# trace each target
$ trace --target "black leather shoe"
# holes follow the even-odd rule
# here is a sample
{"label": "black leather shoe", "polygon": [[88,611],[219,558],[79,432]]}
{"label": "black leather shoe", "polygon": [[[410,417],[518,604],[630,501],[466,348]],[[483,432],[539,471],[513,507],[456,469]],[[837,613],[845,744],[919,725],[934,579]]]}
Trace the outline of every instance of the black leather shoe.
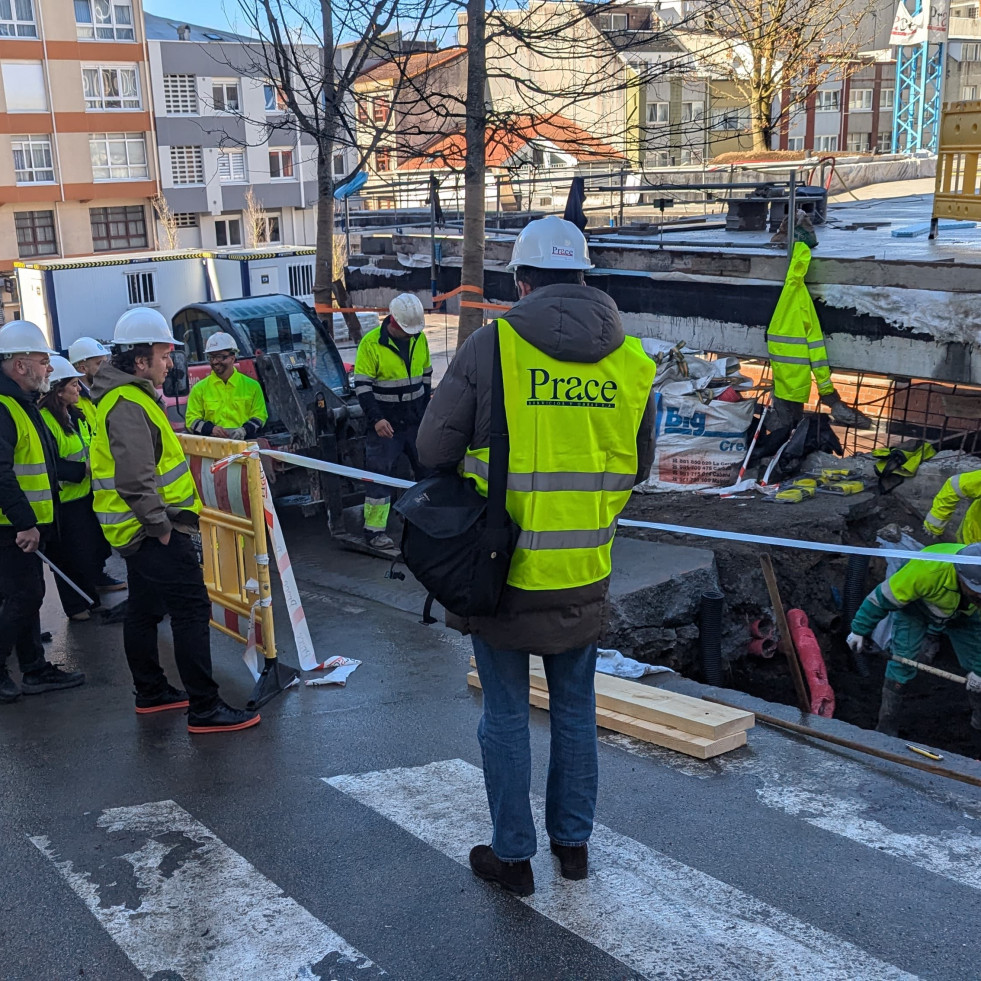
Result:
{"label": "black leather shoe", "polygon": [[136,694],[135,705],[136,714],[150,714],[170,710],[186,709],[190,706],[187,693],[168,684],[162,691],[152,695],[146,695]]}
{"label": "black leather shoe", "polygon": [[83,685],[86,676],[81,672],[66,672],[56,665],[46,663],[43,668],[23,675],[21,683],[22,694],[29,695],[38,694],[50,691],[67,689]]}
{"label": "black leather shoe", "polygon": [[258,713],[245,710],[232,708],[219,699],[216,705],[205,713],[191,709],[188,716],[188,731],[194,733],[212,733],[236,731],[245,729],[256,725],[261,721]]}
{"label": "black leather shoe", "polygon": [[9,676],[4,670],[0,675],[0,703],[9,703],[13,702],[19,698],[21,694],[21,689]]}
{"label": "black leather shoe", "polygon": [[566,880],[584,880],[588,874],[588,845],[576,846],[565,846],[550,842],[550,848],[552,853],[559,858],[561,874]]}
{"label": "black leather shoe", "polygon": [[497,857],[490,846],[478,845],[471,849],[469,856],[470,866],[475,875],[484,880],[499,885],[506,890],[519,896],[525,897],[534,894],[534,884],[533,871],[529,860],[517,862],[504,862]]}

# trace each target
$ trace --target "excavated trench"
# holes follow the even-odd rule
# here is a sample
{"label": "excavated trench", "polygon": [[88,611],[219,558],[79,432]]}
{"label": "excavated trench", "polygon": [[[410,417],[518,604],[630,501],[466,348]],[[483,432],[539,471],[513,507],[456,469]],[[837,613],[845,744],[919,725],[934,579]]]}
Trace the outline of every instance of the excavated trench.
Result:
{"label": "excavated trench", "polygon": [[[875,729],[886,660],[880,653],[866,656],[864,665],[857,664],[845,645],[843,611],[848,558],[825,553],[687,536],[623,527],[618,534],[660,542],[711,549],[715,555],[719,584],[726,597],[722,642],[726,686],[778,703],[797,704],[786,660],[777,651],[768,659],[748,653],[751,623],[761,617],[774,617],[759,561],[762,550],[770,553],[784,607],[804,609],[820,645],[836,700],[835,717],[864,728]],[[891,522],[905,527],[921,540],[920,521],[900,496],[864,494],[847,500],[828,496],[788,506],[753,498],[748,500],[701,497],[686,492],[643,496],[635,494],[624,513],[625,518],[825,542],[875,546],[875,531]],[[921,671],[909,685],[901,738],[977,758],[981,748],[969,725],[970,710],[963,687]],[[668,665],[689,676],[703,681],[696,627],[676,624],[674,634],[681,638],[664,651],[649,644],[646,634],[633,638],[629,630],[617,632],[620,649],[640,660]],[[934,665],[959,674],[964,674],[945,639]],[[864,590],[869,592],[884,577],[885,561],[871,560]]]}

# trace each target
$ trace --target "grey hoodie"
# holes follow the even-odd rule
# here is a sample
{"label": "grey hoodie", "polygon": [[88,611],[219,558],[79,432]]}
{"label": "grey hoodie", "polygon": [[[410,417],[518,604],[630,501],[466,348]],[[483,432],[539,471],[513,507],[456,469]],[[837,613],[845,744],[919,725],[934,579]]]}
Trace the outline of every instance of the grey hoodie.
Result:
{"label": "grey hoodie", "polygon": [[[530,591],[507,587],[498,615],[492,618],[448,619],[450,625],[482,637],[489,645],[501,649],[524,650],[544,655],[559,653],[597,641],[605,625],[608,578],[599,582],[573,589]],[[478,330],[463,344],[435,392],[421,424],[417,442],[418,456],[425,467],[444,470],[455,468],[463,459],[468,447],[481,448],[489,444],[491,372],[494,332],[486,327]],[[595,364],[621,346],[625,337],[617,307],[608,295],[593,287],[561,284],[539,288],[514,305],[505,318],[522,338],[556,360]],[[651,395],[637,436],[638,483],[649,474],[654,452],[654,399]]]}
{"label": "grey hoodie", "polygon": [[[125,399],[119,399],[106,417],[106,431],[115,466],[115,486],[120,495],[141,523],[141,530],[131,543],[119,552],[124,556],[135,553],[145,537],[162,538],[175,528],[185,533],[197,527],[197,516],[192,512],[165,507],[157,491],[155,469],[162,453],[162,443],[159,431],[139,405]],[[135,385],[159,404],[159,397],[150,380],[136,378],[106,362],[98,371],[92,389],[92,399],[97,402],[109,392],[124,385]]]}

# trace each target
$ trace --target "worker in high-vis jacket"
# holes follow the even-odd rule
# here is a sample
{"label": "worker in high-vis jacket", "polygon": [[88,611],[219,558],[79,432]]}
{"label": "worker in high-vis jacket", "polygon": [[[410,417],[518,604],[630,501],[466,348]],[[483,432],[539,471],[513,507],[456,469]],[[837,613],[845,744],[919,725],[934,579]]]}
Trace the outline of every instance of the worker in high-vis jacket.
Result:
{"label": "worker in high-vis jacket", "polygon": [[[188,708],[188,731],[195,733],[227,732],[247,728],[259,722],[258,713],[230,707],[221,699],[211,671],[210,627],[211,605],[193,541],[202,504],[186,458],[157,393],[172,367],[171,351],[176,342],[164,317],[151,308],[132,308],[122,315],[115,326],[113,357],[97,374],[93,391],[98,407],[96,430],[90,449],[94,508],[107,540],[126,560],[130,591],[124,623],[123,641],[136,692],[136,713],[141,714]],[[158,624],[169,613],[175,660],[186,691],[171,687],[158,659]]]}
{"label": "worker in high-vis jacket", "polygon": [[242,440],[255,438],[268,420],[268,412],[261,386],[257,380],[239,371],[235,365],[239,351],[237,341],[229,333],[217,332],[209,337],[206,343],[205,352],[212,370],[210,374],[193,385],[188,396],[186,412],[186,425],[188,430],[201,435]]}
{"label": "worker in high-vis jacket", "polygon": [[[82,672],[65,671],[47,661],[41,639],[40,612],[45,593],[43,566],[39,556],[56,532],[58,512],[57,490],[59,480],[74,481],[85,479],[85,462],[60,459],[54,441],[38,410],[38,397],[49,390],[52,351],[39,327],[27,321],[14,321],[0,328],[0,704],[13,702],[21,696],[80,686],[86,678]],[[12,653],[16,653],[22,676],[20,685],[9,676],[6,663]]]}
{"label": "worker in high-vis jacket", "polygon": [[767,347],[773,375],[774,389],[770,410],[772,415],[769,425],[772,431],[795,427],[803,417],[805,404],[809,401],[813,379],[817,386],[821,404],[830,408],[832,420],[840,425],[864,429],[871,428],[871,420],[855,408],[846,404],[834,387],[824,338],[814,305],[804,281],[811,259],[811,250],[802,242],[796,242],[785,281],[766,334]]}
{"label": "worker in high-vis jacket", "polygon": [[[892,613],[890,653],[914,661],[919,661],[924,644],[941,634],[946,634],[961,665],[967,673],[967,693],[972,712],[970,723],[981,745],[981,566],[923,559],[909,561],[866,597],[853,619],[847,641],[852,652],[859,653],[881,620]],[[901,720],[905,686],[917,673],[914,667],[891,661],[886,668],[877,730],[889,735],[897,735]],[[942,554],[981,557],[981,545],[939,544],[927,547],[919,555]]]}
{"label": "worker in high-vis jacket", "polygon": [[[420,464],[416,448],[418,428],[431,396],[432,366],[428,343],[424,331],[425,323],[422,303],[414,293],[402,293],[391,301],[389,314],[378,327],[364,335],[358,347],[354,370],[355,391],[368,424],[365,447],[365,466],[368,471],[392,476],[401,456],[406,457],[417,481],[427,474]],[[364,534],[369,546],[390,550],[395,544],[387,532],[391,498],[389,490],[381,484],[368,484],[364,505]]]}
{"label": "worker in high-vis jacket", "polygon": [[516,239],[510,265],[519,299],[505,317],[478,329],[461,347],[434,394],[419,431],[419,456],[425,466],[442,470],[458,468],[485,492],[489,460],[492,370],[495,335],[499,339],[509,443],[507,509],[521,530],[501,603],[495,616],[471,618],[454,624],[470,634],[483,691],[483,713],[478,729],[493,839],[470,850],[473,874],[521,896],[535,890],[530,860],[538,848],[530,801],[529,654],[542,654],[548,681],[552,734],[544,824],[563,877],[582,880],[588,873],[588,842],[593,826],[598,780],[594,678],[598,640],[604,625],[615,524],[635,485],[648,476],[653,459],[655,366],[636,339],[625,335],[615,303],[605,292],[584,284],[584,272],[592,267],[584,234],[574,224],[555,216],[529,222]]}
{"label": "worker in high-vis jacket", "polygon": [[68,360],[80,374],[81,395],[76,409],[83,415],[90,430],[94,431],[97,410],[91,392],[95,377],[100,368],[108,361],[111,352],[104,344],[93,338],[85,336],[77,338],[68,348]]}
{"label": "worker in high-vis jacket", "polygon": [[972,501],[958,528],[956,537],[959,543],[970,544],[981,542],[981,469],[954,475],[948,479],[934,498],[929,512],[924,522],[924,531],[935,537],[939,537],[943,534],[950,519],[960,502],[966,500]]}

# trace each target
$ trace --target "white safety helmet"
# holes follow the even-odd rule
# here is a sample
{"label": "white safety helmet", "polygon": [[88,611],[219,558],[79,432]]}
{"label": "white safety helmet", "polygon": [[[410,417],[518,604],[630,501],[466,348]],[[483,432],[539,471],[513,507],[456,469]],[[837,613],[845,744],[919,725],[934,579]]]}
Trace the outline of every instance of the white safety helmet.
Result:
{"label": "white safety helmet", "polygon": [[31,322],[23,320],[12,321],[0,329],[0,358],[4,358],[19,354],[38,353],[51,355],[56,354],[50,347],[43,333],[38,326]]}
{"label": "white safety helmet", "polygon": [[[981,593],[981,565],[957,565],[957,573],[959,578],[972,592]],[[960,550],[958,554],[966,557],[981,558],[981,544],[970,544]]]}
{"label": "white safety helmet", "polygon": [[184,346],[172,334],[167,321],[159,311],[144,307],[136,307],[127,311],[117,320],[114,331],[113,344],[124,350],[140,344],[165,343],[180,346]]}
{"label": "white safety helmet", "polygon": [[47,377],[51,384],[71,379],[82,377],[81,373],[77,371],[69,360],[60,356],[56,355],[51,357],[50,362],[53,372]]}
{"label": "white safety helmet", "polygon": [[108,357],[112,354],[109,349],[96,339],[89,337],[80,337],[71,344],[68,351],[68,361],[74,364],[96,357]]}
{"label": "white safety helmet", "polygon": [[222,351],[231,350],[237,355],[239,354],[239,347],[234,337],[226,332],[217,332],[209,337],[205,346],[205,351],[206,355]]}
{"label": "white safety helmet", "polygon": [[401,293],[391,301],[389,309],[391,316],[405,333],[412,335],[418,334],[425,328],[424,311],[422,303],[414,293]]}
{"label": "white safety helmet", "polygon": [[576,225],[556,216],[549,216],[532,221],[522,229],[515,242],[511,260],[506,268],[510,273],[520,266],[560,270],[585,270],[592,269],[585,237]]}

